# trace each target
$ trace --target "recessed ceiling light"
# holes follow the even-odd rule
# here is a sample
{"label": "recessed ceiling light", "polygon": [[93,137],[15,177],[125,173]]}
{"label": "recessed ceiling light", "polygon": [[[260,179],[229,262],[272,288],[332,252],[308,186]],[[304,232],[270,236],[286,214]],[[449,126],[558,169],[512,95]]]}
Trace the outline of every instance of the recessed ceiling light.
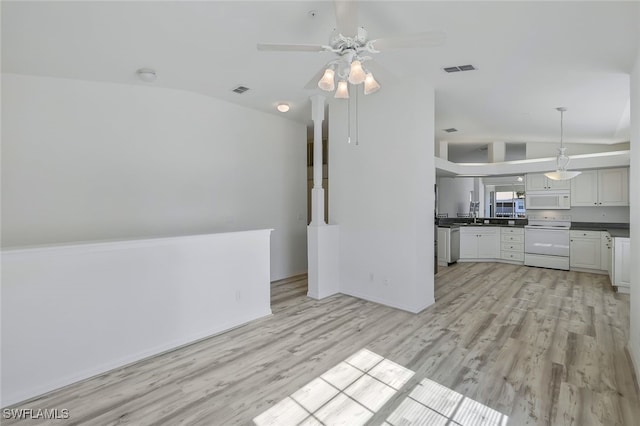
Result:
{"label": "recessed ceiling light", "polygon": [[280,104],[278,104],[277,107],[278,111],[282,112],[284,113],[289,111],[290,107],[288,104],[282,103]]}
{"label": "recessed ceiling light", "polygon": [[140,79],[145,82],[153,82],[156,80],[157,76],[155,70],[148,68],[142,68],[137,70],[137,74]]}
{"label": "recessed ceiling light", "polygon": [[456,132],[459,131],[455,128],[446,128],[448,129],[443,129],[445,132],[450,133]]}

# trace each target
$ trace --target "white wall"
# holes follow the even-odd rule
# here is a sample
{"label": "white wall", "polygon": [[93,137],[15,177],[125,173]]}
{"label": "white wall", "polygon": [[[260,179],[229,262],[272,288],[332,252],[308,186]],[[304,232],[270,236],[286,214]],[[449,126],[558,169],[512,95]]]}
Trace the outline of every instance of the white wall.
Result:
{"label": "white wall", "polygon": [[[640,46],[631,77],[631,145],[630,186],[630,200],[631,218],[630,227],[631,255],[632,259],[631,264],[630,326],[630,336],[629,347],[635,362],[636,372],[636,377],[640,377],[640,261],[640,216]],[[640,7],[638,7],[638,17],[637,21],[640,22]]]}
{"label": "white wall", "polygon": [[457,178],[443,177],[437,178],[438,186],[438,205],[437,207],[438,213],[447,213],[449,218],[456,217],[457,213],[468,213],[470,202],[470,192],[474,190],[474,178],[468,177]]}
{"label": "white wall", "polygon": [[594,222],[617,223],[630,223],[630,207],[573,207],[564,214],[570,214],[573,222]]}
{"label": "white wall", "polygon": [[[589,154],[603,152],[621,151],[629,149],[629,143],[611,144],[590,144],[568,143],[563,144],[567,148],[567,152],[570,156],[582,154]],[[526,158],[529,159],[553,157],[557,156],[557,150],[559,146],[559,141],[557,144],[551,143],[526,143]]]}
{"label": "white wall", "polygon": [[[329,165],[330,169],[329,214],[330,221],[340,226],[340,292],[417,313],[434,302],[433,289],[434,243],[434,194],[435,172],[433,159],[434,145],[434,91],[418,83],[405,81],[397,84],[387,84],[376,94],[366,97],[359,93],[359,145],[355,145],[355,119],[352,125],[352,144],[347,144],[347,101],[331,99],[329,107]],[[356,94],[351,93],[353,106]]]}
{"label": "white wall", "polygon": [[9,405],[158,353],[220,332],[270,314],[269,230],[91,244],[70,245],[7,251],[2,252],[2,407]]}
{"label": "white wall", "polygon": [[304,126],[285,119],[193,93],[150,86],[116,84],[4,74],[2,80],[2,245],[8,247],[82,241],[139,238],[265,228],[273,228],[271,278],[278,279],[306,271],[306,130]]}

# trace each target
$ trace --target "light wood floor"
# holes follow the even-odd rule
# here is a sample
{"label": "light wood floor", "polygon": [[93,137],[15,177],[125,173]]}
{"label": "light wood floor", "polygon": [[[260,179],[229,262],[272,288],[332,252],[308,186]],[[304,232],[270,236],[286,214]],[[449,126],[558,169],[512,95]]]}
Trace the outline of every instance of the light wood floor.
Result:
{"label": "light wood floor", "polygon": [[[58,424],[116,425],[179,424],[216,425],[251,424],[252,419],[364,347],[416,373],[369,422],[380,425],[425,377],[509,416],[509,425],[638,425],[640,421],[640,396],[625,345],[629,336],[629,297],[614,293],[606,276],[493,263],[465,263],[441,270],[436,278],[436,304],[416,315],[339,294],[319,302],[306,298],[306,277],[299,277],[272,284],[272,316],[190,346],[81,382],[18,406],[24,408],[69,409],[71,419]],[[15,422],[4,420],[2,424],[43,424],[36,421]]]}

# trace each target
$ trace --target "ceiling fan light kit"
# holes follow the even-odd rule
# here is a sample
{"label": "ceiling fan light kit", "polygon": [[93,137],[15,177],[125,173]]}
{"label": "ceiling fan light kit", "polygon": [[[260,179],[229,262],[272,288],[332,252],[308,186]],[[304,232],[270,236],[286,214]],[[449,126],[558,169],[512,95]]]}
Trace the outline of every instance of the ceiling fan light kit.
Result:
{"label": "ceiling fan light kit", "polygon": [[557,171],[545,173],[546,177],[553,180],[569,180],[581,174],[581,171],[570,171],[566,170],[570,159],[566,154],[566,147],[563,147],[563,115],[567,108],[565,107],[557,107],[556,110],[560,112],[561,116],[560,125],[561,130],[560,135],[560,145],[556,159]]}
{"label": "ceiling fan light kit", "polygon": [[[344,99],[349,99],[348,84],[358,85],[364,83],[364,95],[376,93],[382,86],[375,80],[371,71],[362,66],[365,61],[373,61],[372,57],[363,55],[380,53],[379,49],[434,47],[444,43],[445,35],[442,31],[432,31],[380,39],[369,39],[368,32],[362,27],[357,25],[357,0],[334,0],[336,16],[336,29],[328,45],[292,44],[274,44],[258,43],[257,48],[262,51],[299,52],[331,52],[339,57],[331,61],[325,66],[325,70],[317,85],[321,90],[330,92],[335,90],[335,98]],[[310,11],[309,16],[316,17],[315,11]],[[354,30],[356,35],[349,36],[343,34],[353,34]],[[336,90],[336,78],[338,82]]]}
{"label": "ceiling fan light kit", "polygon": [[325,91],[333,91],[335,88],[335,84],[334,80],[335,74],[334,70],[331,68],[327,68],[324,73],[322,78],[318,83],[319,88]]}
{"label": "ceiling fan light kit", "polygon": [[362,65],[360,61],[356,59],[351,64],[349,76],[349,83],[356,85],[364,82],[366,76],[365,72],[362,67]]}
{"label": "ceiling fan light kit", "polygon": [[343,80],[342,80],[340,81],[339,81],[337,89],[335,93],[335,98],[342,99],[348,99],[349,97],[348,86],[347,81]]}
{"label": "ceiling fan light kit", "polygon": [[367,73],[364,82],[364,94],[366,95],[371,94],[376,92],[380,89],[380,85],[374,78],[372,73]]}

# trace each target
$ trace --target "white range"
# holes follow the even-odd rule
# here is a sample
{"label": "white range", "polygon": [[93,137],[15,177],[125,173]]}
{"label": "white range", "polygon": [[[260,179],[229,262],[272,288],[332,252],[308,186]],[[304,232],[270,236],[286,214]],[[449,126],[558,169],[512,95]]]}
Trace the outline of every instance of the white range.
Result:
{"label": "white range", "polygon": [[567,215],[548,216],[540,215],[530,215],[528,218],[528,225],[525,226],[525,250],[524,265],[565,270],[569,270],[570,238],[571,216]]}

